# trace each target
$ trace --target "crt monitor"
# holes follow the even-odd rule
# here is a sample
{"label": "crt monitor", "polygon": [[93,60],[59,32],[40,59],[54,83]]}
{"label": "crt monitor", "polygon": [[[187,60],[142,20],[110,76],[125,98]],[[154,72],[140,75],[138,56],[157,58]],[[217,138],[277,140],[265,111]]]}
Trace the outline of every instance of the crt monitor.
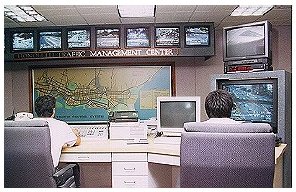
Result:
{"label": "crt monitor", "polygon": [[271,41],[270,37],[271,33],[271,25],[268,21],[258,22],[235,26],[227,27],[223,28],[223,61],[242,60],[246,59],[267,58],[271,58]]}
{"label": "crt monitor", "polygon": [[250,122],[254,122],[269,123],[272,127],[274,133],[277,133],[277,79],[249,79],[247,80],[224,80],[218,81],[218,88],[227,90],[233,97],[235,105],[232,113],[231,118],[235,120]]}
{"label": "crt monitor", "polygon": [[160,132],[170,132],[181,133],[184,129],[184,123],[187,122],[199,122],[200,120],[200,97],[198,96],[193,96],[191,97],[157,97],[157,131]]}

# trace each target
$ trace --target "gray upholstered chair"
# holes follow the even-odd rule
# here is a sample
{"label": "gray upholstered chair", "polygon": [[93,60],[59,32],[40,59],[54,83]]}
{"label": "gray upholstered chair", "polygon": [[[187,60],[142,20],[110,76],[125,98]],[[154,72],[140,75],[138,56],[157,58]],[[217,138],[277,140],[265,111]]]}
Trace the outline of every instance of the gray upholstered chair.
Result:
{"label": "gray upholstered chair", "polygon": [[186,132],[182,133],[180,151],[181,154],[180,159],[180,186],[186,188],[202,187],[207,188],[217,187],[222,188],[269,188],[273,187],[273,182],[275,163],[275,158],[274,153],[275,149],[275,135],[271,132],[271,128],[268,124],[260,123],[224,124],[196,123],[185,123],[184,126]]}
{"label": "gray upholstered chair", "polygon": [[51,153],[50,132],[47,121],[39,120],[31,120],[27,121],[5,121],[4,124],[4,170],[4,187],[15,188],[25,188],[42,187],[46,188],[53,187],[75,187],[79,186],[79,168],[77,164],[68,164],[64,167],[56,170],[53,165]]}

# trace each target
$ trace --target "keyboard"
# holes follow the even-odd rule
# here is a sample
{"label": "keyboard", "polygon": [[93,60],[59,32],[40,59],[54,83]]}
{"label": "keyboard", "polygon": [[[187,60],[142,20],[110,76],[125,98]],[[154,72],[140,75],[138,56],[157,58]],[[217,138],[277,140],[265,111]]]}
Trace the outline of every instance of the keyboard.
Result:
{"label": "keyboard", "polygon": [[154,144],[167,144],[176,145],[180,145],[181,143],[181,137],[176,137],[164,136],[160,136],[162,137],[158,137],[154,138]]}
{"label": "keyboard", "polygon": [[79,130],[79,134],[82,140],[107,140],[108,138],[108,125],[106,124],[84,124],[86,125],[80,124],[74,124],[69,126],[72,128],[76,128]]}

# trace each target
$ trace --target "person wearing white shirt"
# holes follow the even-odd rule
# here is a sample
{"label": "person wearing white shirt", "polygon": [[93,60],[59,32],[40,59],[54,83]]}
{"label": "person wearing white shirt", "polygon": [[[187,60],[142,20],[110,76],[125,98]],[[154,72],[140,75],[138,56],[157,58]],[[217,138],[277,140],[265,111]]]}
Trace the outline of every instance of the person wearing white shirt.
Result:
{"label": "person wearing white shirt", "polygon": [[45,95],[46,96],[41,96],[36,99],[35,102],[35,111],[38,117],[38,119],[41,119],[47,121],[49,126],[50,131],[51,143],[51,153],[54,166],[54,167],[58,167],[59,160],[61,153],[63,147],[71,147],[75,145],[79,145],[81,141],[80,137],[79,136],[79,131],[76,129],[71,129],[71,127],[65,122],[58,120],[54,118],[55,114],[55,110],[56,100],[53,96]]}
{"label": "person wearing white shirt", "polygon": [[203,122],[208,123],[215,123],[226,124],[241,123],[240,121],[236,121],[230,118],[231,117],[231,113],[234,106],[233,98],[232,97],[230,93],[224,90],[219,89],[211,92],[208,94],[205,100],[205,108],[207,115],[209,119]]}

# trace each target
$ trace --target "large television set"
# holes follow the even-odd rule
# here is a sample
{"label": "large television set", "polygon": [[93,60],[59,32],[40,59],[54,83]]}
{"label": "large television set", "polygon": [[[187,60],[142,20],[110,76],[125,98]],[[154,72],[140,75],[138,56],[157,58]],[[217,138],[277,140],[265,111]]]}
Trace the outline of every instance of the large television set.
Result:
{"label": "large television set", "polygon": [[258,22],[241,25],[228,27],[223,27],[223,59],[225,62],[229,61],[242,60],[263,58],[267,58],[271,59],[271,25],[267,20],[262,22]]}
{"label": "large television set", "polygon": [[160,132],[176,133],[180,133],[184,131],[184,123],[187,122],[200,122],[200,97],[198,96],[185,97],[181,97],[175,96],[177,97],[157,97],[157,131]]}
{"label": "large television set", "polygon": [[68,48],[89,48],[90,46],[90,30],[84,29],[76,29],[74,30],[68,30],[67,43],[68,41]]}
{"label": "large television set", "polygon": [[179,27],[156,27],[155,30],[155,46],[158,47],[175,46],[180,46],[180,31]]}
{"label": "large television set", "polygon": [[278,91],[277,83],[277,79],[258,79],[236,80],[224,80],[218,81],[218,88],[226,90],[231,94],[234,100],[235,106],[230,117],[235,120],[247,122],[254,122],[269,123],[273,129],[273,132],[277,133],[277,124],[278,102],[277,100],[278,96],[277,89]]}
{"label": "large television set", "polygon": [[34,47],[34,36],[33,32],[17,32],[12,34],[12,51],[33,51]]}
{"label": "large television set", "polygon": [[39,48],[40,50],[44,50],[61,49],[62,47],[62,40],[61,35],[62,35],[61,31],[41,31],[43,32],[39,32],[38,36],[39,36]]}
{"label": "large television set", "polygon": [[210,44],[210,27],[208,26],[185,26],[184,30],[185,36],[185,45],[186,47],[195,46],[209,46]]}
{"label": "large television set", "polygon": [[126,47],[150,47],[150,32],[149,27],[140,27],[136,28],[126,28]]}

